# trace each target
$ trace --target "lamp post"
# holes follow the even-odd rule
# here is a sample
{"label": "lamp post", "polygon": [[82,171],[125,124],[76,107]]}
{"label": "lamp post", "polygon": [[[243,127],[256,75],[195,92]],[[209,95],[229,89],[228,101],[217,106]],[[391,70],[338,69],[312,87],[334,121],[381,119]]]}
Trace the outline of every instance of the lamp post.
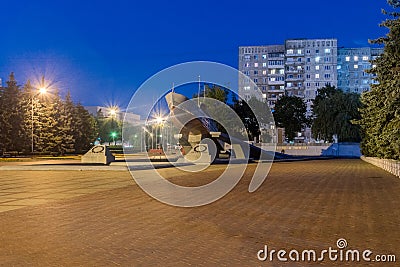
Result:
{"label": "lamp post", "polygon": [[113,106],[115,107],[109,107],[109,114],[111,117],[111,125],[112,131],[111,136],[113,139],[114,146],[116,145],[116,141],[117,133],[115,129],[114,123],[114,119],[116,119],[119,110],[118,107]]}
{"label": "lamp post", "polygon": [[31,152],[33,155],[34,151],[34,101],[36,96],[38,95],[42,95],[47,93],[47,89],[44,85],[44,77],[42,77],[42,82],[41,86],[36,94],[32,94],[31,105],[31,116],[32,114],[31,123]]}

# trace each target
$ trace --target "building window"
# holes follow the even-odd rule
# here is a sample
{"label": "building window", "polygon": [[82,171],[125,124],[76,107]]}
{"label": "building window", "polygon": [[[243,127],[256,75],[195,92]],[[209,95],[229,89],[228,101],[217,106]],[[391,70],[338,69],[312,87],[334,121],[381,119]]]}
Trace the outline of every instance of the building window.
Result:
{"label": "building window", "polygon": [[320,61],[320,57],[318,55],[315,59],[315,62],[319,62]]}
{"label": "building window", "polygon": [[330,62],[331,60],[331,58],[329,57],[325,57],[324,61],[325,59],[325,62]]}
{"label": "building window", "polygon": [[311,52],[308,48],[306,51],[307,54],[310,54]]}
{"label": "building window", "polygon": [[316,49],[316,54],[319,54],[319,49]]}
{"label": "building window", "polygon": [[309,75],[308,73],[306,76],[307,79],[310,79],[311,77],[310,73]]}
{"label": "building window", "polygon": [[327,48],[324,50],[325,54],[330,54],[331,53],[331,49]]}
{"label": "building window", "polygon": [[345,59],[348,63],[350,60],[350,56],[346,56]]}
{"label": "building window", "polygon": [[246,91],[250,90],[250,86],[246,86],[242,88],[245,90]]}
{"label": "building window", "polygon": [[311,62],[311,58],[307,58],[306,62],[307,60],[307,62]]}
{"label": "building window", "polygon": [[267,67],[267,63],[263,62],[265,63],[262,63],[262,67]]}
{"label": "building window", "polygon": [[258,71],[256,69],[254,72],[254,75],[258,75]]}
{"label": "building window", "polygon": [[280,69],[279,72],[279,74],[284,74],[284,69]]}
{"label": "building window", "polygon": [[319,81],[318,83],[317,81],[315,84],[316,87],[319,87],[320,85]]}
{"label": "building window", "polygon": [[318,79],[319,79],[319,74],[315,74],[315,78]]}
{"label": "building window", "polygon": [[326,70],[330,70],[331,68],[331,66],[327,65],[329,66],[325,66],[324,69]]}
{"label": "building window", "polygon": [[293,54],[293,49],[288,49],[287,52],[287,54],[290,54],[288,55]]}
{"label": "building window", "polygon": [[258,60],[258,55],[254,55],[254,59],[257,60]]}
{"label": "building window", "polygon": [[256,82],[257,84],[258,80],[256,77],[253,81],[254,81],[255,84]]}
{"label": "building window", "polygon": [[331,75],[329,74],[325,74],[324,77],[326,79],[330,79]]}
{"label": "building window", "polygon": [[319,70],[320,68],[319,64],[318,66],[317,64],[315,67],[315,70]]}
{"label": "building window", "polygon": [[250,60],[250,55],[245,55],[244,58],[246,61]]}
{"label": "building window", "polygon": [[368,56],[364,56],[362,57],[363,61],[367,61],[369,59]]}
{"label": "building window", "polygon": [[297,52],[297,54],[302,54],[302,50],[300,49],[298,49]]}
{"label": "building window", "polygon": [[265,71],[264,69],[262,72],[262,75],[266,75],[267,73],[266,69]]}
{"label": "building window", "polygon": [[264,53],[262,56],[263,59],[266,59],[267,57],[266,53],[265,55]]}
{"label": "building window", "polygon": [[310,66],[306,66],[306,70],[309,71],[310,70]]}
{"label": "building window", "polygon": [[254,63],[254,67],[258,67],[258,63]]}
{"label": "building window", "polygon": [[245,67],[250,67],[250,63],[245,63]]}
{"label": "building window", "polygon": [[358,69],[358,65],[356,63],[354,66],[354,69]]}
{"label": "building window", "polygon": [[303,60],[300,58],[298,58],[297,61],[300,62]]}

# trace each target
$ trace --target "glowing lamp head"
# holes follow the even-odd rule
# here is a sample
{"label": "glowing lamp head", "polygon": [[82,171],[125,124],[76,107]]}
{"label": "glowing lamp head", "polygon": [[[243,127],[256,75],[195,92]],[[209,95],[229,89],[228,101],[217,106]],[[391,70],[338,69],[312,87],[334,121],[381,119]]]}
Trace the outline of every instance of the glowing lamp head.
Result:
{"label": "glowing lamp head", "polygon": [[48,88],[43,87],[39,88],[39,92],[40,94],[44,94],[47,93],[47,89]]}
{"label": "glowing lamp head", "polygon": [[161,117],[157,117],[156,120],[157,123],[160,124],[163,122],[163,118]]}

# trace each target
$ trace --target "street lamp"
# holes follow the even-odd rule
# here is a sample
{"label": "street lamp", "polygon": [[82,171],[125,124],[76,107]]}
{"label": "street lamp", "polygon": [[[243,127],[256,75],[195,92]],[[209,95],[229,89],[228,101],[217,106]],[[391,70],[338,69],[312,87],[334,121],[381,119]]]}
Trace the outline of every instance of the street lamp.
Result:
{"label": "street lamp", "polygon": [[112,132],[111,135],[113,139],[114,147],[116,144],[115,136],[116,137],[117,137],[117,133],[116,132],[114,118],[115,120],[118,114],[119,108],[116,106],[111,106],[113,107],[109,107],[108,110],[109,115],[111,118],[111,128]]}
{"label": "street lamp", "polygon": [[43,95],[47,93],[47,89],[44,85],[44,77],[42,77],[42,86],[39,88],[37,93],[36,94],[32,94],[31,103],[31,116],[32,114],[31,123],[31,152],[33,155],[34,151],[34,103],[35,97],[39,95]]}

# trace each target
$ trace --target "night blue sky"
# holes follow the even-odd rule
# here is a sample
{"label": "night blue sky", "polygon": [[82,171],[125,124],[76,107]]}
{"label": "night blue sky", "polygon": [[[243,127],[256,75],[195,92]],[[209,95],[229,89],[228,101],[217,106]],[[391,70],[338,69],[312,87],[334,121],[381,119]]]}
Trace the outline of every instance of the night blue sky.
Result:
{"label": "night blue sky", "polygon": [[377,27],[385,17],[381,14],[381,8],[390,9],[385,0],[350,0],[322,1],[318,0],[288,1],[222,1],[214,0],[192,1],[55,1],[8,1],[2,4],[2,12],[0,16],[1,33],[0,50],[0,75],[4,83],[11,71],[15,72],[17,80],[21,84],[29,78],[34,80],[45,72],[46,78],[54,80],[62,93],[70,90],[74,100],[79,101],[85,105],[102,105],[113,102],[123,107],[127,105],[134,91],[143,82],[158,71],[175,64],[195,60],[204,60],[220,62],[236,68],[238,63],[238,46],[243,45],[282,44],[286,38],[318,38],[333,37],[339,39],[339,46],[352,47],[368,46],[368,40],[384,35],[387,29]]}

